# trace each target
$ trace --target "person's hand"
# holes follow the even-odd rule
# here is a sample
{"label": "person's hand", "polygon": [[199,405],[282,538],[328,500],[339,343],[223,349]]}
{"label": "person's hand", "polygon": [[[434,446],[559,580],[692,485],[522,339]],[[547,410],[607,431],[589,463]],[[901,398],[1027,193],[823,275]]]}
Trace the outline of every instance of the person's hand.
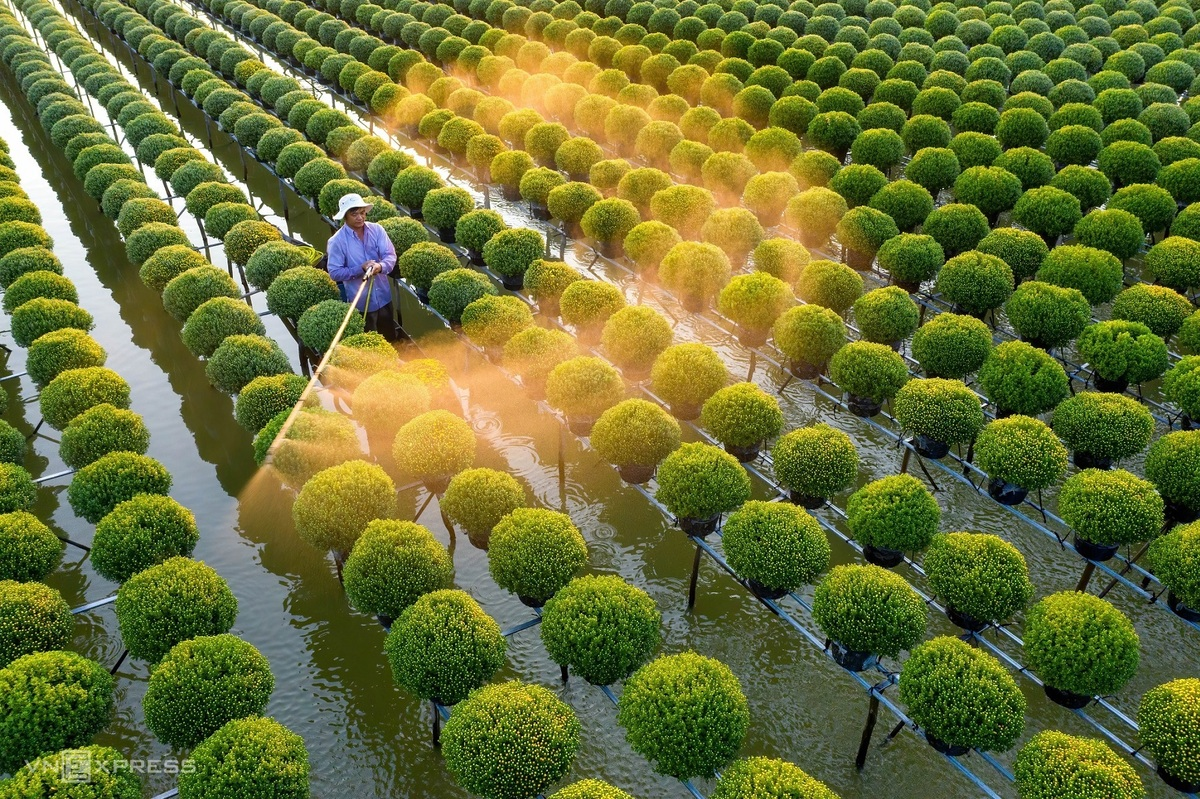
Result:
{"label": "person's hand", "polygon": [[364,276],[369,277],[378,273],[381,269],[381,265],[377,262],[372,260],[365,263],[363,265]]}

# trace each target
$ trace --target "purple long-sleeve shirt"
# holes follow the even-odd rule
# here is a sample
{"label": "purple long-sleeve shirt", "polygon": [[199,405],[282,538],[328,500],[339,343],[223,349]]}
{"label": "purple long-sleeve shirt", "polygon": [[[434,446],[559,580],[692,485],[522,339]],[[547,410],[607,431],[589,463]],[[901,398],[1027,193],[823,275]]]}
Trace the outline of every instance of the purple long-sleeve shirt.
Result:
{"label": "purple long-sleeve shirt", "polygon": [[376,223],[366,222],[362,238],[345,223],[328,241],[327,249],[329,274],[336,281],[344,283],[351,297],[355,295],[363,281],[362,263],[373,260],[383,265],[382,273],[374,276],[374,286],[370,290],[369,307],[365,307],[366,293],[359,299],[358,310],[369,312],[377,310],[388,304],[391,299],[388,276],[393,271],[397,258],[395,249],[383,228]]}

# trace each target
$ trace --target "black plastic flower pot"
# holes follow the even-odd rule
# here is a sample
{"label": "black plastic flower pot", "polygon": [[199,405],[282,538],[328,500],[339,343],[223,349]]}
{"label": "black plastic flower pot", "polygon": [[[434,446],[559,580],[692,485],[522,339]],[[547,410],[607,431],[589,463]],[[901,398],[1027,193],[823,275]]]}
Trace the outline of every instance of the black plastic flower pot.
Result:
{"label": "black plastic flower pot", "polygon": [[612,259],[617,259],[623,257],[624,253],[623,241],[610,241],[598,242],[596,249],[605,257]]}
{"label": "black plastic flower pot", "polygon": [[538,203],[530,201],[529,205],[531,215],[536,219],[542,221],[546,221],[550,220],[551,216],[547,206],[542,203]]}
{"label": "black plastic flower pot", "polygon": [[700,415],[701,409],[701,405],[685,404],[670,404],[670,410],[671,414],[678,419],[684,421],[691,421],[697,419]]}
{"label": "black plastic flower pot", "polygon": [[526,606],[535,609],[539,609],[543,607],[546,600],[542,600],[518,595],[520,602]]}
{"label": "black plastic flower pot", "polygon": [[868,562],[881,567],[890,568],[897,566],[903,561],[904,557],[902,551],[868,545],[863,548],[864,556]]}
{"label": "black plastic flower pot", "polygon": [[864,671],[876,660],[876,656],[870,652],[861,651],[848,649],[838,642],[834,641],[830,645],[830,654],[836,663],[849,671],[856,672]]}
{"label": "black plastic flower pot", "polygon": [[443,243],[454,243],[455,239],[455,228],[436,228],[437,234]]}
{"label": "black plastic flower pot", "polygon": [[414,293],[417,299],[423,304],[428,304],[429,298],[428,290],[418,287],[414,287]]}
{"label": "black plastic flower pot", "polygon": [[1123,378],[1112,380],[1103,377],[1098,374],[1094,374],[1093,384],[1098,391],[1122,394],[1128,387],[1129,383],[1127,379]]}
{"label": "black plastic flower pot", "polygon": [[951,605],[947,605],[946,610],[946,616],[952,623],[961,628],[973,632],[980,632],[988,627],[989,623],[980,621],[969,615],[958,610]]}
{"label": "black plastic flower pot", "polygon": [[507,201],[516,201],[520,199],[520,195],[518,187],[501,184],[501,197]]}
{"label": "black plastic flower pot", "polygon": [[1185,413],[1181,416],[1180,421],[1181,429],[1185,431],[1190,431],[1196,428],[1196,424],[1189,415]]}
{"label": "black plastic flower pot", "polygon": [[380,614],[381,615],[377,615],[377,619],[385,631],[389,631],[394,621],[392,617]]}
{"label": "black plastic flower pot", "polygon": [[1056,688],[1048,684],[1044,685],[1044,693],[1053,702],[1069,709],[1081,709],[1087,706],[1094,699],[1092,697]]}
{"label": "black plastic flower pot", "polygon": [[560,301],[559,297],[547,297],[537,300],[537,311],[549,317],[557,317],[560,312]]}
{"label": "black plastic flower pot", "polygon": [[487,551],[490,544],[490,532],[483,533],[467,530],[467,537],[472,546],[482,551]]}
{"label": "black plastic flower pot", "polygon": [[1168,591],[1168,605],[1175,614],[1188,621],[1200,623],[1200,610],[1196,610],[1184,604],[1180,598],[1172,591]]}
{"label": "black plastic flower pot", "polygon": [[940,739],[926,731],[924,734],[927,741],[935,750],[943,754],[955,757],[965,755],[970,751],[970,747],[955,744],[951,744]]}
{"label": "black plastic flower pot", "polygon": [[915,281],[898,280],[893,278],[893,283],[894,285],[911,294],[919,293],[921,284]]}
{"label": "black plastic flower pot", "polygon": [[1108,561],[1118,552],[1119,545],[1103,545],[1092,542],[1075,535],[1074,540],[1074,546],[1078,553],[1090,560],[1100,562]]}
{"label": "black plastic flower pot", "polygon": [[441,475],[428,478],[422,481],[424,486],[429,492],[440,496],[447,488],[452,475]]}
{"label": "black plastic flower pot", "polygon": [[1200,512],[1185,505],[1167,500],[1165,503],[1165,516],[1167,521],[1182,524],[1189,523],[1196,520],[1200,516]]}
{"label": "black plastic flower pot", "polygon": [[865,272],[870,271],[872,263],[874,260],[874,254],[868,253],[864,253],[852,250],[847,250],[846,255],[846,264],[852,269],[858,272]]}
{"label": "black plastic flower pot", "polygon": [[514,275],[500,275],[502,286],[506,289],[512,291],[518,291],[522,289],[524,285],[524,272]]}
{"label": "black plastic flower pot", "polygon": [[690,313],[699,313],[704,311],[706,306],[705,298],[701,295],[688,292],[682,294],[681,299],[683,308]]}
{"label": "black plastic flower pot", "polygon": [[760,348],[766,344],[768,336],[768,330],[750,329],[739,326],[736,333],[739,343],[748,348]]}
{"label": "black plastic flower pot", "polygon": [[808,249],[817,249],[822,247],[828,242],[828,237],[821,237],[801,230],[799,236],[801,241]]}
{"label": "black plastic flower pot", "polygon": [[476,250],[468,249],[467,252],[469,262],[473,265],[478,266],[482,266],[485,262],[482,253]]}
{"label": "black plastic flower pot", "polygon": [[1180,779],[1172,775],[1159,765],[1156,772],[1160,778],[1170,787],[1182,792],[1190,794],[1195,793],[1200,793],[1200,782],[1191,782]]}
{"label": "black plastic flower pot", "polygon": [[758,457],[762,447],[762,443],[760,443],[747,447],[743,447],[727,444],[724,445],[725,451],[735,457],[740,463],[748,463],[754,461]]}
{"label": "black plastic flower pot", "polygon": [[788,366],[788,370],[796,378],[807,380],[815,380],[824,370],[824,365],[815,365],[804,361],[792,360]]}
{"label": "black plastic flower pot", "polygon": [[823,507],[826,503],[826,498],[803,494],[789,490],[788,495],[790,502],[810,510],[814,510]]}
{"label": "black plastic flower pot", "polygon": [[1028,494],[1028,490],[1024,488],[992,476],[988,483],[988,492],[991,497],[1002,505],[1013,506],[1021,504]]}
{"label": "black plastic flower pot", "polygon": [[790,592],[785,588],[770,588],[752,579],[747,579],[746,583],[748,588],[757,596],[771,600],[778,600]]}
{"label": "black plastic flower pot", "polygon": [[1076,451],[1073,455],[1073,460],[1076,466],[1082,469],[1094,468],[1104,470],[1112,469],[1113,462],[1113,458],[1096,456],[1086,452],[1080,451]]}
{"label": "black plastic flower pot", "polygon": [[568,417],[567,421],[569,430],[574,434],[581,437],[590,435],[591,431],[596,419],[592,417]]}
{"label": "black plastic flower pot", "polygon": [[682,531],[688,535],[703,538],[711,534],[716,531],[720,518],[720,513],[710,517],[704,518],[682,517],[677,520],[678,525]]}
{"label": "black plastic flower pot", "polygon": [[617,466],[617,469],[620,476],[625,482],[633,484],[643,484],[649,481],[653,475],[655,470],[655,466],[651,465],[629,464]]}
{"label": "black plastic flower pot", "polygon": [[849,394],[846,401],[849,409],[852,414],[858,417],[865,418],[869,418],[881,413],[883,403],[872,398]]}
{"label": "black plastic flower pot", "polygon": [[913,445],[918,454],[924,457],[934,459],[940,459],[944,457],[949,453],[950,447],[949,443],[940,441],[923,434],[917,434],[913,440]]}

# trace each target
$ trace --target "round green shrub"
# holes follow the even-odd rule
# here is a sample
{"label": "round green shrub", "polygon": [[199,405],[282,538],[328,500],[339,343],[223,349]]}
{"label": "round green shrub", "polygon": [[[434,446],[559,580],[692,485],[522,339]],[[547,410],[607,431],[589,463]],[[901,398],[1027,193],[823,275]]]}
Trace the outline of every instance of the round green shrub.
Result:
{"label": "round green shrub", "polygon": [[1164,239],[1150,249],[1145,256],[1143,263],[1149,275],[1162,285],[1181,293],[1186,293],[1192,288],[1200,285],[1200,267],[1196,259],[1200,257],[1200,243],[1178,236],[1171,236]]}
{"label": "round green shrub", "polygon": [[500,520],[493,529],[488,550],[489,570],[499,586],[516,594],[527,602],[542,604],[569,582],[586,563],[587,548],[581,534],[565,514],[541,509],[518,508]]}
{"label": "round green shrub", "polygon": [[354,335],[364,332],[364,323],[362,314],[347,303],[337,300],[324,300],[306,310],[300,317],[296,326],[301,343],[312,351],[324,354],[333,345],[335,334],[349,312],[349,322],[344,333]]}
{"label": "round green shrub", "polygon": [[810,583],[828,567],[831,551],[824,532],[816,520],[801,508],[785,504],[750,501],[730,515],[723,528],[723,545],[731,567],[740,576],[772,590],[793,590]]}
{"label": "round green shrub", "polygon": [[915,648],[901,670],[900,695],[914,721],[930,736],[951,745],[965,746],[983,751],[1003,751],[1012,746],[1023,732],[1026,701],[1014,679],[996,658],[956,638],[942,635]]}
{"label": "round green shrub", "polygon": [[193,354],[202,357],[209,357],[229,335],[265,335],[265,328],[253,308],[246,303],[233,297],[219,296],[205,301],[189,315],[181,333],[184,343]]}
{"label": "round green shrub", "polygon": [[472,270],[457,268],[436,275],[430,284],[429,293],[429,305],[453,323],[460,321],[464,308],[475,300],[483,296],[497,293],[496,289],[486,277]]}
{"label": "round green shrub", "polygon": [[1198,729],[1191,711],[1200,693],[1200,680],[1190,678],[1176,680],[1159,685],[1144,694],[1138,707],[1137,718],[1141,740],[1157,764],[1168,774],[1178,780],[1190,783],[1200,780],[1200,769],[1196,765]]}
{"label": "round green shrub", "polygon": [[1065,245],[1053,248],[1048,254],[1037,274],[1037,280],[1066,288],[1078,289],[1090,304],[1095,305],[1111,301],[1121,289],[1123,281],[1123,269],[1119,260],[1111,254],[1103,251],[1078,245]]}
{"label": "round green shrub", "polygon": [[415,417],[400,428],[393,443],[393,452],[398,468],[407,476],[426,482],[441,482],[471,466],[474,461],[476,439],[470,425],[460,418],[444,410],[432,410]]}
{"label": "round green shrub", "polygon": [[1118,460],[1135,455],[1148,445],[1154,429],[1153,417],[1147,409],[1132,398],[1116,394],[1092,392],[1083,392],[1063,401],[1054,410],[1051,426],[1069,449],[1076,453],[1083,452],[1096,458]]}
{"label": "round green shrub", "polygon": [[959,314],[939,313],[915,331],[911,351],[929,376],[958,379],[976,371],[982,366],[992,349],[992,334],[990,328],[979,319]]}
{"label": "round green shrub", "polygon": [[1179,331],[1184,322],[1193,311],[1192,305],[1181,294],[1167,287],[1138,283],[1118,293],[1113,303],[1112,314],[1114,319],[1126,320],[1143,324],[1155,335],[1167,339]]}
{"label": "round green shrub", "polygon": [[344,566],[343,577],[348,598],[358,611],[392,619],[397,618],[422,596],[433,591],[451,588],[453,565],[447,552],[426,528],[412,522],[381,519],[370,522],[354,546]]}
{"label": "round green shrub", "polygon": [[298,319],[303,312],[315,304],[330,299],[338,299],[337,286],[325,271],[308,266],[297,266],[285,269],[269,282],[267,293],[267,307],[270,312],[287,319]]}
{"label": "round green shrub", "polygon": [[926,548],[940,522],[940,510],[936,501],[920,481],[906,474],[887,477],[871,482],[850,496],[847,506],[847,520],[852,535],[864,546],[900,551],[917,552]]}
{"label": "round green shrub", "polygon": [[460,526],[474,539],[486,541],[495,526],[504,516],[525,505],[525,490],[512,476],[506,473],[484,468],[462,470],[451,479],[440,501],[441,507],[451,521]]}
{"label": "round green shrub", "polygon": [[197,308],[215,297],[240,298],[242,292],[227,273],[211,265],[206,265],[190,269],[171,279],[163,288],[163,304],[168,313],[179,322],[185,322]]}
{"label": "round green shrub", "polygon": [[874,565],[845,565],[834,567],[817,586],[813,598],[813,617],[824,633],[832,640],[847,650],[894,657],[901,651],[911,648],[923,637],[926,626],[926,608],[919,594],[900,576]]}
{"label": "round green shrub", "polygon": [[907,292],[895,286],[887,286],[863,294],[853,303],[854,317],[863,340],[868,342],[890,344],[904,340],[916,330],[919,322],[919,310]]}
{"label": "round green shrub", "polygon": [[21,510],[0,514],[0,580],[14,580],[20,582],[40,581],[56,568],[63,556],[63,545],[61,540],[33,515]]}
{"label": "round green shrub", "polygon": [[305,482],[294,503],[292,513],[299,537],[319,551],[349,552],[371,521],[393,518],[396,506],[395,489],[391,479],[379,466],[354,460],[324,469]]}
{"label": "round green shrub", "polygon": [[266,658],[252,645],[228,633],[185,640],[174,646],[153,669],[142,704],[146,715],[147,725],[159,740],[172,746],[189,747],[197,745],[231,720],[255,716],[263,711],[274,688],[275,681]]}
{"label": "round green shrub", "polygon": [[976,166],[964,170],[954,182],[954,197],[961,203],[967,203],[975,206],[991,220],[995,220],[1001,212],[1012,209],[1020,198],[1022,191],[1022,186],[1019,178],[1006,170],[998,167]]}
{"label": "round green shrub", "polygon": [[895,415],[905,429],[943,443],[963,443],[972,441],[983,426],[983,413],[978,397],[960,381],[934,378],[909,381],[897,394],[895,401]]}
{"label": "round green shrub", "polygon": [[1180,431],[1167,434],[1156,440],[1147,455],[1145,466],[1145,475],[1157,488],[1166,501],[1181,507],[1194,510],[1200,508],[1200,481],[1197,477],[1196,467],[1200,460],[1200,436],[1194,434],[1198,431]]}
{"label": "round green shrub", "polygon": [[60,447],[60,455],[69,467],[79,469],[97,460],[110,452],[125,451],[144,455],[149,443],[149,433],[140,415],[128,410],[117,408],[107,403],[101,403],[86,410],[74,417],[67,425],[63,431]]}
{"label": "round green shrub", "polygon": [[979,379],[982,390],[999,412],[1029,416],[1037,416],[1052,409],[1068,395],[1068,379],[1062,366],[1045,352],[1024,342],[1008,341],[993,349],[979,370]]}
{"label": "round green shrub", "polygon": [[1039,420],[1024,416],[1017,415],[994,421],[982,428],[976,442],[976,464],[994,480],[998,480],[1030,490],[1039,490],[1054,484],[1065,474],[1068,453],[1048,426]]}
{"label": "round green shrub", "polygon": [[675,517],[683,519],[707,519],[732,510],[744,503],[750,497],[750,483],[745,471],[734,457],[711,445],[694,443],[682,445],[664,460],[659,469],[657,497]]}
{"label": "round green shrub", "polygon": [[793,797],[797,799],[836,799],[837,795],[825,785],[813,778],[793,764],[780,760],[761,757],[755,757],[736,761],[724,770],[717,782],[712,794],[713,799],[769,799],[781,796]]}
{"label": "round green shrub", "polygon": [[573,711],[545,688],[513,681],[484,687],[476,691],[453,712],[442,733],[442,748],[448,769],[463,788],[486,799],[518,799],[540,793],[567,774],[579,746],[580,724]]}
{"label": "round green shrub", "polygon": [[44,246],[31,246],[16,248],[0,258],[0,287],[7,288],[23,274],[36,271],[48,271],[62,275],[63,267],[56,255]]}
{"label": "round green shrub", "polygon": [[1197,544],[1200,540],[1200,525],[1194,523],[1176,527],[1170,532],[1154,540],[1147,553],[1152,568],[1156,576],[1185,607],[1193,608],[1200,604],[1200,582],[1196,568]]}
{"label": "round green shrub", "polygon": [[786,488],[801,496],[827,498],[850,486],[857,479],[859,459],[852,440],[843,432],[821,423],[808,427],[792,430],[777,440],[772,449],[772,457],[776,479]]}
{"label": "round green shrub", "polygon": [[9,580],[0,580],[0,669],[6,667],[19,657],[37,652],[64,649],[70,641],[74,620],[69,606],[58,591],[38,582],[21,583]]}
{"label": "round green shrub", "polygon": [[677,655],[663,656],[642,667],[626,681],[618,706],[617,722],[626,729],[626,737],[634,751],[648,758],[658,772],[681,779],[711,775],[728,763],[740,748],[749,725],[748,704],[737,679],[725,664],[689,651]]}
{"label": "round green shrub", "polygon": [[[74,749],[66,749],[40,757],[19,768],[13,775],[12,781],[6,784],[6,794],[13,796],[57,796],[69,799],[86,794],[101,799],[137,799],[142,793],[140,778],[128,771],[128,761],[116,750],[99,746],[84,746]],[[72,772],[72,763],[89,762],[89,778],[85,788],[81,789]],[[80,742],[87,740],[85,735]]]}
{"label": "round green shrub", "polygon": [[1107,695],[1119,691],[1135,675],[1139,660],[1139,639],[1129,619],[1106,600],[1082,592],[1061,592],[1046,597],[1032,607],[1026,616],[1025,651],[1030,668],[1050,687],[1084,696]]}
{"label": "round green shrub", "polygon": [[180,775],[179,784],[180,796],[184,799],[215,799],[219,797],[235,795],[240,791],[261,789],[270,791],[278,799],[301,799],[309,795],[308,758],[303,739],[270,718],[252,717],[228,722],[193,750],[190,757],[194,765],[193,770]]}
{"label": "round green shrub", "polygon": [[719,441],[728,448],[755,448],[779,435],[783,426],[783,416],[777,400],[754,384],[746,382],[724,387],[713,394],[704,402],[701,414],[701,424]]}
{"label": "round green shrub", "polygon": [[630,399],[619,402],[602,413],[591,431],[591,443],[604,460],[619,467],[628,466],[654,467],[679,446],[681,433],[679,423],[656,404],[640,399]]}
{"label": "round green shrub", "polygon": [[880,248],[877,255],[879,265],[888,271],[896,282],[908,284],[919,284],[933,277],[945,262],[945,255],[941,244],[930,235],[905,233],[886,241]]}
{"label": "round green shrub", "polygon": [[171,498],[155,494],[139,494],[118,504],[97,523],[90,559],[99,574],[115,582],[122,583],[137,573],[173,557],[189,557],[200,536],[194,518],[190,511]]}
{"label": "round green shrub", "polygon": [[35,297],[16,308],[11,314],[11,331],[14,342],[23,347],[27,347],[43,335],[65,328],[70,328],[87,331],[93,327],[93,319],[90,313],[68,300],[43,297]]}
{"label": "round green shrub", "polygon": [[1087,469],[1074,475],[1063,484],[1059,499],[1059,513],[1081,539],[1102,546],[1136,543],[1154,538],[1162,529],[1164,514],[1164,502],[1153,485],[1124,470],[1103,471],[1096,469]]}
{"label": "round green shrub", "polygon": [[236,394],[256,377],[288,373],[292,371],[287,357],[273,340],[260,335],[232,335],[225,338],[209,358],[205,368],[206,375],[215,388],[230,394]]}
{"label": "round green shrub", "polygon": [[656,358],[651,371],[651,389],[655,395],[665,401],[679,418],[694,418],[702,405],[718,390],[727,384],[728,376],[724,363],[714,350],[702,343],[678,344],[667,348]]}
{"label": "round green shrub", "polygon": [[1166,346],[1162,339],[1150,332],[1149,328],[1140,323],[1120,320],[1112,320],[1091,325],[1084,329],[1077,343],[1079,355],[1088,362],[1096,376],[1111,381],[1126,381],[1139,383],[1160,377],[1166,369],[1168,360]]}
{"label": "round green shrub", "polygon": [[942,206],[936,209],[928,215],[922,227],[923,234],[932,237],[950,257],[973,249],[990,231],[987,220],[981,211],[973,205],[955,203]]}
{"label": "round green shrub", "polygon": [[64,370],[47,384],[39,398],[41,411],[46,422],[57,430],[64,430],[72,420],[90,408],[105,403],[118,408],[128,408],[130,400],[130,390],[128,384],[117,374],[111,370],[99,366]]}
{"label": "round green shrub", "polygon": [[807,364],[817,367],[823,367],[838,349],[845,345],[846,339],[845,325],[840,317],[832,310],[815,305],[793,307],[780,316],[773,327],[773,334],[777,345],[784,354],[793,361]]}
{"label": "round green shrub", "polygon": [[27,510],[32,507],[37,498],[36,487],[33,482],[32,477],[23,467],[15,464],[0,462],[0,513],[8,513]]}
{"label": "round green shrub", "polygon": [[1176,404],[1188,418],[1193,418],[1200,415],[1200,358],[1196,356],[1184,356],[1165,376],[1162,389],[1168,400]]}
{"label": "round green shrub", "polygon": [[78,293],[72,281],[56,272],[46,271],[25,272],[11,283],[4,292],[3,305],[4,310],[10,313],[32,299],[43,298],[61,300],[74,304],[78,303]]}
{"label": "round green shrub", "polygon": [[950,258],[938,273],[936,288],[946,299],[965,312],[978,316],[1001,306],[1010,296],[1014,282],[1012,270],[1003,259],[977,251],[972,251]]}
{"label": "round green shrub", "polygon": [[902,357],[888,346],[864,341],[850,343],[836,352],[830,363],[830,377],[837,385],[853,397],[866,398],[879,403],[891,398],[908,379],[908,369]]}
{"label": "round green shrub", "polygon": [[[471,692],[488,681],[504,663],[506,641],[495,621],[483,611],[471,597],[462,591],[440,589],[417,595],[401,613],[393,624],[385,642],[385,648],[395,681],[406,690],[421,698],[430,699],[444,705],[453,705],[463,700]],[[382,540],[381,544],[394,552],[395,544],[427,545],[410,537],[408,542]],[[429,569],[434,563],[415,561],[422,553],[408,553],[413,565]],[[380,553],[392,559],[391,567],[404,567],[396,555]],[[436,577],[442,578],[440,563]],[[431,570],[424,577],[435,578]],[[450,580],[448,570],[443,581]],[[429,547],[426,558],[433,553]]]}
{"label": "round green shrub", "polygon": [[1074,737],[1055,730],[1045,730],[1035,736],[1020,749],[1014,769],[1019,794],[1027,799],[1057,799],[1068,796],[1084,799],[1136,799],[1145,795],[1140,778],[1129,765],[1100,740]]}
{"label": "round green shrub", "polygon": [[661,615],[652,599],[645,593],[615,576],[586,575],[572,580],[545,604],[540,636],[552,660],[563,666],[568,666],[587,681],[596,685],[607,685],[626,678],[647,661],[659,644]]}
{"label": "round green shrub", "polygon": [[19,658],[0,671],[0,753],[0,767],[12,775],[33,759],[67,748],[83,745],[109,723],[113,705],[114,680],[105,667],[76,653],[58,650],[31,654]]}
{"label": "round green shrub", "polygon": [[932,591],[949,607],[981,623],[1002,623],[1025,608],[1034,592],[1025,559],[1017,548],[997,536],[977,533],[954,532],[935,535],[925,555],[924,562]]}
{"label": "round green shrub", "polygon": [[544,255],[545,243],[541,234],[536,231],[525,228],[509,228],[493,235],[484,246],[482,252],[485,262],[492,270],[505,277],[516,277],[524,274],[531,264]]}
{"label": "round green shrub", "polygon": [[132,575],[119,589],[116,602],[116,612],[123,640],[131,657],[156,664],[177,644],[199,636],[224,634],[229,630],[236,618],[238,603],[223,579],[206,564],[183,557],[173,557]]}

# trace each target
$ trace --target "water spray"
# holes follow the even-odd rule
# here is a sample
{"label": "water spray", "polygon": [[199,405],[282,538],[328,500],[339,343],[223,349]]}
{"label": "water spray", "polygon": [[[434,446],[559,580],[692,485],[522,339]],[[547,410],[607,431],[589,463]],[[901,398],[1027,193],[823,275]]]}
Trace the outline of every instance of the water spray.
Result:
{"label": "water spray", "polygon": [[284,422],[271,445],[262,463],[264,467],[271,465],[274,456],[310,395],[329,362],[333,353],[342,339],[353,315],[356,311],[359,299],[366,293],[366,301],[364,307],[369,308],[371,293],[378,272],[373,270],[368,274],[369,280],[364,280],[350,303],[347,311],[328,348],[317,365],[303,391]]}

